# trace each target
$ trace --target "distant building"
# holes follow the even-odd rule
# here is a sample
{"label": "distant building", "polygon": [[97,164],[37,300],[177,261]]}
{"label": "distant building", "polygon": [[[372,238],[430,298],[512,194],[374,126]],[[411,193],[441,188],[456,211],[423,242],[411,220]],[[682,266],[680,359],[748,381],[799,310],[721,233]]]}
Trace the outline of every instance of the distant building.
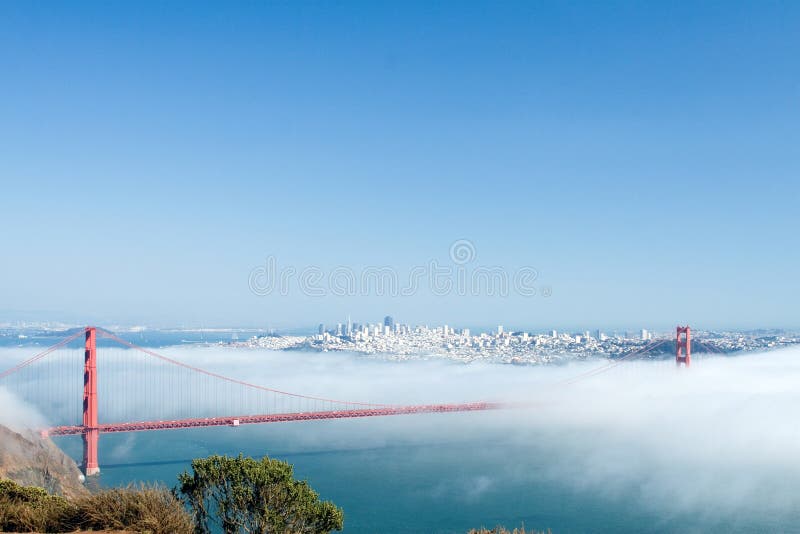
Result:
{"label": "distant building", "polygon": [[322,323],[320,323],[318,327],[318,334],[322,335],[325,331],[324,324]]}
{"label": "distant building", "polygon": [[343,334],[343,327],[342,323],[337,323],[336,331],[336,335],[338,336],[342,336]]}
{"label": "distant building", "polygon": [[557,338],[558,336],[557,330],[552,330],[551,333],[551,337],[553,338]]}
{"label": "distant building", "polygon": [[394,327],[394,320],[392,316],[387,315],[384,319],[384,324],[385,328],[387,326],[391,329],[395,328]]}
{"label": "distant building", "polygon": [[504,329],[502,325],[498,325],[497,330],[497,334],[502,336]]}
{"label": "distant building", "polygon": [[646,329],[642,329],[641,332],[641,340],[646,341],[650,339],[651,337],[650,333]]}

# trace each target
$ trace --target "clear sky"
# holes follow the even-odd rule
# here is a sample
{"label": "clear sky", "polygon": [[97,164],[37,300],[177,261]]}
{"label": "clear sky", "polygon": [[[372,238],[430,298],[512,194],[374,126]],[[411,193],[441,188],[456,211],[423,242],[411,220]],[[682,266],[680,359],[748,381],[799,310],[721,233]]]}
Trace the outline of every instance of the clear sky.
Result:
{"label": "clear sky", "polygon": [[[187,325],[304,326],[347,319],[377,321],[388,313],[405,322],[583,328],[668,327],[683,321],[701,327],[799,326],[800,61],[799,2],[394,2],[218,2],[19,2],[0,2],[0,218],[3,240],[0,268],[0,318]],[[412,295],[308,296],[294,286],[285,294],[255,295],[249,287],[252,271],[273,256],[279,266],[314,267],[326,274],[338,266],[360,273],[369,266],[390,266],[405,279],[414,266],[448,262],[451,242],[469,239],[478,255],[466,267],[498,266],[510,274],[527,265],[539,271],[536,296],[437,295],[423,287]]]}

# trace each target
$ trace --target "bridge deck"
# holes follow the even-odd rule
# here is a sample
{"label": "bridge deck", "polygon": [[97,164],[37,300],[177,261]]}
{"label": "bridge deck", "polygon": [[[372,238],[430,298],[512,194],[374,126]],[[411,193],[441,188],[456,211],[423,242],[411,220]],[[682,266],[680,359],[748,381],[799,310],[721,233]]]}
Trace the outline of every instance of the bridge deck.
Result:
{"label": "bridge deck", "polygon": [[[172,420],[166,421],[149,421],[122,423],[99,424],[97,428],[101,433],[128,432],[221,426],[230,426],[297,421],[352,418],[431,413],[470,412],[500,409],[505,406],[499,403],[479,402],[458,404],[442,404],[399,406],[346,410],[235,416]],[[43,431],[45,435],[55,436],[83,434],[87,429],[83,425],[53,427]]]}

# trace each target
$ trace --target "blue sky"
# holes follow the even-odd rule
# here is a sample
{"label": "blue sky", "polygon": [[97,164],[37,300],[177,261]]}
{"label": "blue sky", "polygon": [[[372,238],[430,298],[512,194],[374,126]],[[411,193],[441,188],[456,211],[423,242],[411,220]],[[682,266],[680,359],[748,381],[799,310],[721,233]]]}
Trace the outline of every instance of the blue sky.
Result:
{"label": "blue sky", "polygon": [[[0,178],[2,185],[3,262],[0,266],[0,316],[85,322],[295,327],[352,318],[374,321],[389,313],[403,321],[479,325],[500,323],[527,328],[666,328],[683,321],[702,327],[797,326],[800,145],[800,4],[786,2],[626,3],[507,2],[503,3],[299,3],[4,2],[0,6]],[[375,295],[310,297],[295,288],[284,295],[255,296],[248,286],[250,273],[272,255],[281,266],[318,267],[324,274],[341,265],[357,273],[370,266],[390,266],[404,277],[415,265],[448,261],[449,246],[457,239],[470,239],[478,254],[469,267],[497,265],[511,274],[524,265],[535,267],[552,296],[435,295],[423,289],[405,298]]]}

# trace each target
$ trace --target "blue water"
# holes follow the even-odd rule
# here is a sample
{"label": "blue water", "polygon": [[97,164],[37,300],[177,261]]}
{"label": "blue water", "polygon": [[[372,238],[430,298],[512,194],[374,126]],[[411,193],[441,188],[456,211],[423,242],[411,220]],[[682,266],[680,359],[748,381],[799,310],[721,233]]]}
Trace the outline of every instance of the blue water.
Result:
{"label": "blue water", "polygon": [[[145,330],[138,332],[116,332],[119,337],[142,347],[162,347],[174,345],[204,343],[230,342],[234,337],[232,332],[177,331]],[[22,331],[15,329],[0,330],[0,347],[48,347],[60,341],[75,331],[75,329],[60,331],[44,331],[40,330]],[[264,335],[264,331],[250,330],[240,330],[235,333],[238,340],[243,341],[254,335]],[[115,343],[99,337],[97,346],[115,345]],[[21,333],[24,337],[19,337]]]}

